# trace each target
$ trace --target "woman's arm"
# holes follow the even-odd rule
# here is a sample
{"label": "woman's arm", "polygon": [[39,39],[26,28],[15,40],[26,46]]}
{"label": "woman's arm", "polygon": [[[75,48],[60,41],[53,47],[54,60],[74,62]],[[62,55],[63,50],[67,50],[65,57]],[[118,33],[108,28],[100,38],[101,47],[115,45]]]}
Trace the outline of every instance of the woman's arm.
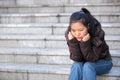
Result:
{"label": "woman's arm", "polygon": [[[94,37],[93,39],[89,39],[86,41],[82,41],[79,43],[82,53],[84,57],[87,61],[95,61],[99,59],[101,54],[104,54],[104,57],[107,53],[106,52],[110,50],[108,50],[108,46],[105,45],[108,45],[106,44],[105,44],[104,35],[104,31],[101,30],[99,36]],[[105,46],[106,46],[107,47],[103,47]]]}
{"label": "woman's arm", "polygon": [[74,37],[72,37],[71,33],[68,31],[65,32],[65,38],[66,36],[67,43],[70,53],[70,58],[75,61],[82,61],[83,59],[83,55],[82,57],[81,50],[80,49],[78,40]]}
{"label": "woman's arm", "polygon": [[81,50],[84,57],[87,61],[94,61],[98,60],[99,56],[99,55],[101,51],[100,52],[101,49],[96,47],[93,45],[92,45],[90,40],[89,40],[85,42],[81,42],[79,43],[80,45]]}

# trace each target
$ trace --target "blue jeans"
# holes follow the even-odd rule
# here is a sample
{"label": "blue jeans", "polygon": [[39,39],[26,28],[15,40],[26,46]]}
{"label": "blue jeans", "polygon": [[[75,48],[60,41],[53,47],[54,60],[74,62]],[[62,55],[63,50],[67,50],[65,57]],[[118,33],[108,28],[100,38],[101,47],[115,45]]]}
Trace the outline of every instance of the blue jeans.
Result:
{"label": "blue jeans", "polygon": [[96,75],[99,75],[107,73],[110,71],[113,65],[112,62],[112,60],[99,60],[95,62],[77,62],[75,61],[72,65],[70,74],[68,80],[96,80]]}

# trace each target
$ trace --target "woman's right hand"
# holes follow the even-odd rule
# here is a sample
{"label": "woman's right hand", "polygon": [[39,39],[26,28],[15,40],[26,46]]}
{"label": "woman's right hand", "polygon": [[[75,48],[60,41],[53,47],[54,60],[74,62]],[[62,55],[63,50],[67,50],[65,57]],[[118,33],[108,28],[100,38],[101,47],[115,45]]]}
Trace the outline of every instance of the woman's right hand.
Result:
{"label": "woman's right hand", "polygon": [[74,38],[74,37],[70,31],[68,34],[68,39],[70,40]]}

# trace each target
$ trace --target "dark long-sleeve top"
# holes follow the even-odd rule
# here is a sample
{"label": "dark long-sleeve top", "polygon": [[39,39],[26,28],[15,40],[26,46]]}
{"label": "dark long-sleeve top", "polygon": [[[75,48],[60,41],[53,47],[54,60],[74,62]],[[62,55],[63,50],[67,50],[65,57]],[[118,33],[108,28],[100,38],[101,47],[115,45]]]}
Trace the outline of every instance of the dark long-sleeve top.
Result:
{"label": "dark long-sleeve top", "polygon": [[75,38],[74,38],[70,40],[68,40],[69,26],[65,33],[66,41],[67,39],[67,44],[69,49],[70,55],[70,57],[72,60],[81,62],[82,61],[96,61],[100,59],[105,59],[110,60],[111,58],[110,52],[109,51],[109,47],[106,42],[104,38],[105,34],[103,30],[102,31],[101,26],[97,26],[96,30],[95,34],[96,32],[96,36],[92,38],[85,42],[81,41],[79,41]]}

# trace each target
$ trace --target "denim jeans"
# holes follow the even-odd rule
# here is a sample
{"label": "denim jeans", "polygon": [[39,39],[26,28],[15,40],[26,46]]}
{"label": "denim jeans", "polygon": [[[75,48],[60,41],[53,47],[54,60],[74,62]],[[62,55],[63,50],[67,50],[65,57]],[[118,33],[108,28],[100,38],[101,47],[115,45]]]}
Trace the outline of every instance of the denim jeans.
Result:
{"label": "denim jeans", "polygon": [[77,62],[75,61],[72,65],[70,74],[68,80],[96,80],[96,75],[99,75],[107,73],[110,71],[113,65],[112,62],[112,60],[99,60],[95,62]]}

